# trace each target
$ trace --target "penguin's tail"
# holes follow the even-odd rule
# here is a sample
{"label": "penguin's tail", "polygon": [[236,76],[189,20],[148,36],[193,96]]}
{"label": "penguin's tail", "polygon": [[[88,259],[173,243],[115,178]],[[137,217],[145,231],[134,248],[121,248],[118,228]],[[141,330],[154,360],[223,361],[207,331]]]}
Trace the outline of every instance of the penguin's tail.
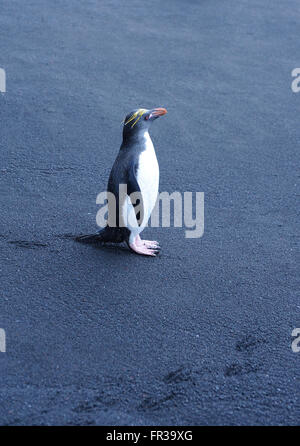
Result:
{"label": "penguin's tail", "polygon": [[78,236],[74,236],[74,240],[78,242],[90,244],[97,243],[105,243],[109,242],[116,243],[120,243],[125,240],[125,237],[122,231],[120,231],[120,228],[112,228],[108,226],[107,226],[96,233],[92,234],[85,234]]}

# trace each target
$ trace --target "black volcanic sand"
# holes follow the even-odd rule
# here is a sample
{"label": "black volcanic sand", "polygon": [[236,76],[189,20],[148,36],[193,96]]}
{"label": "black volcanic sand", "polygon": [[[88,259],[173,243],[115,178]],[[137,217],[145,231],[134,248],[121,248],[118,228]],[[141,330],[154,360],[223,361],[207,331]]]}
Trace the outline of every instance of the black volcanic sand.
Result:
{"label": "black volcanic sand", "polygon": [[[158,1],[32,1],[9,1],[1,8],[0,25],[1,48],[0,65],[7,73],[7,93],[0,95],[1,148],[0,153],[1,214],[0,221],[1,275],[0,326],[6,330],[8,352],[0,354],[0,424],[150,424],[188,425],[205,424],[299,424],[299,354],[291,352],[292,329],[299,326],[299,296],[297,292],[296,233],[296,169],[299,140],[300,96],[291,91],[291,71],[299,65],[299,28],[300,14],[298,1],[262,0]],[[96,231],[96,195],[105,189],[109,172],[121,141],[121,120],[133,108],[165,106],[169,114],[155,122],[151,131],[161,169],[160,191],[205,191],[205,233],[201,239],[186,239],[184,228],[148,228],[142,236],[160,241],[163,249],[159,258],[147,258],[132,254],[126,249],[75,244],[67,235]]]}

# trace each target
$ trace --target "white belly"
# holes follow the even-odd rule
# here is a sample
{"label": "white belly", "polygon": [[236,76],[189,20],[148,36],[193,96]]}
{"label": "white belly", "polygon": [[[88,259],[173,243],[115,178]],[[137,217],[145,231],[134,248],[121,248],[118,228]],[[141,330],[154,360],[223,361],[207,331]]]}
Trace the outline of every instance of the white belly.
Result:
{"label": "white belly", "polygon": [[139,160],[139,164],[137,172],[137,180],[140,187],[143,199],[144,209],[144,217],[143,222],[140,226],[145,227],[150,217],[152,211],[155,205],[157,199],[159,184],[159,168],[153,144],[148,132],[145,133],[146,145],[146,149],[141,154]]}

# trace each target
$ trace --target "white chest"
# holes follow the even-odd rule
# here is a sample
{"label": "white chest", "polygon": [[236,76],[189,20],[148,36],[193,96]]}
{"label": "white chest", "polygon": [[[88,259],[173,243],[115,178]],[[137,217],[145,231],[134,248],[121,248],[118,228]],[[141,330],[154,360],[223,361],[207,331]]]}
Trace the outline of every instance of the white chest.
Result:
{"label": "white chest", "polygon": [[158,193],[159,183],[159,168],[158,163],[153,144],[148,132],[146,132],[144,136],[146,141],[146,148],[141,154],[139,159],[139,163],[137,173],[137,180],[140,187],[143,198],[144,206],[145,218],[149,219],[151,213],[155,205]]}

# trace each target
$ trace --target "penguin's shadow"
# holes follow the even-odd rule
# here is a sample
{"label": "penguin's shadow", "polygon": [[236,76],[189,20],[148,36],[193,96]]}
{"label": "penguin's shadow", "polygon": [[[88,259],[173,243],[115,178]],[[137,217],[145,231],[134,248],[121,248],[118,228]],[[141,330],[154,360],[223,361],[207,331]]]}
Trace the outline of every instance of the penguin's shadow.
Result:
{"label": "penguin's shadow", "polygon": [[[136,254],[129,249],[126,245],[110,243],[106,243],[102,244],[98,242],[94,243],[89,243],[89,245],[93,248],[97,250],[100,250],[109,253],[113,253],[116,255],[123,255],[130,256],[130,258],[140,258],[149,259],[149,256],[139,255]],[[155,258],[161,257],[161,251],[159,251],[154,258],[150,256],[150,258],[154,259]]]}
{"label": "penguin's shadow", "polygon": [[[76,238],[77,237],[72,234],[64,234],[59,236],[59,238],[68,239],[80,244],[83,245],[89,246],[94,249],[103,251],[109,253],[110,253],[114,252],[115,254],[128,255],[133,256],[134,253],[128,248],[125,242],[119,243],[120,244],[115,243],[105,242],[106,243],[95,241],[83,242],[79,242],[75,240]],[[158,257],[161,253],[158,253],[157,256]],[[147,257],[145,256],[137,256],[140,257]]]}
{"label": "penguin's shadow", "polygon": [[70,240],[71,240],[77,244],[88,246],[94,249],[109,252],[122,253],[127,255],[132,253],[126,245],[124,244],[111,243],[107,242],[105,243],[97,241],[81,242],[76,241],[76,236],[74,236],[74,234],[67,233],[65,234],[59,235],[59,238]]}
{"label": "penguin's shadow", "polygon": [[98,250],[109,252],[114,252],[120,254],[120,253],[128,255],[128,254],[132,255],[132,253],[127,246],[121,244],[107,243],[95,242],[91,242],[93,243],[89,243],[85,244],[88,245],[92,248]]}

